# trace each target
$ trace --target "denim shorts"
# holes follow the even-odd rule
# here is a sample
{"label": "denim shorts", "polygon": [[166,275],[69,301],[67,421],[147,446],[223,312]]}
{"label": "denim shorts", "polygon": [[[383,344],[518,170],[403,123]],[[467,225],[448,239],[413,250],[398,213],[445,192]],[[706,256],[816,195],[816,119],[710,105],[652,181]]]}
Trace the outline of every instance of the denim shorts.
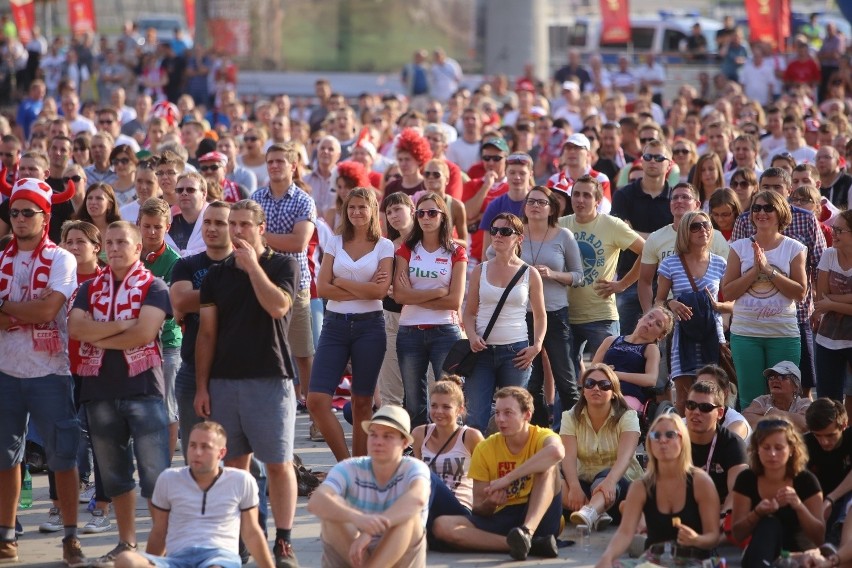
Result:
{"label": "denim shorts", "polygon": [[220,379],[212,378],[209,385],[211,412],[210,418],[223,426],[228,436],[226,460],[254,452],[257,459],[265,463],[278,464],[292,461],[295,437],[296,397],[292,380],[276,378]]}
{"label": "denim shorts", "polygon": [[23,462],[28,420],[32,420],[35,427],[43,438],[49,469],[60,472],[76,468],[78,447],[80,442],[80,426],[73,398],[73,380],[71,376],[54,375],[32,378],[19,378],[0,373],[0,459],[0,470],[5,470]]}
{"label": "denim shorts", "polygon": [[240,556],[235,552],[217,548],[191,547],[172,553],[168,553],[167,557],[151,555],[146,553],[142,554],[152,565],[161,568],[205,568],[216,566],[223,568],[240,568],[242,564]]}
{"label": "denim shorts", "polygon": [[386,347],[385,325],[382,310],[363,314],[340,314],[333,312],[326,312],[310,379],[309,392],[316,392],[333,396],[347,364],[350,359],[352,363],[352,384],[351,391],[353,395],[372,397],[376,386]]}
{"label": "denim shorts", "polygon": [[[493,534],[506,535],[514,528],[524,525],[528,507],[528,503],[506,506],[491,515],[482,515],[472,514],[469,519],[476,528]],[[555,537],[559,535],[562,529],[561,524],[562,517],[561,490],[547,508],[541,521],[533,536],[538,537],[551,535]]]}
{"label": "denim shorts", "polygon": [[158,396],[147,396],[138,398],[98,400],[86,403],[90,434],[106,496],[114,498],[135,488],[133,473],[135,455],[142,497],[148,498],[152,497],[156,479],[162,471],[168,468],[170,463],[169,448],[168,421],[163,400]]}

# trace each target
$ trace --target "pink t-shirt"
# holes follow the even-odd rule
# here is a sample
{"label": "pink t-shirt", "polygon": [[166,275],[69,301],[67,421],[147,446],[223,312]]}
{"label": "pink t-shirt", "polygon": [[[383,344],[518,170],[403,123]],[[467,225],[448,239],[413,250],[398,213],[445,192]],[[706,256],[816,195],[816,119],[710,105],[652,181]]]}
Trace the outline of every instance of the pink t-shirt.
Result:
{"label": "pink t-shirt", "polygon": [[[456,247],[452,252],[440,247],[433,252],[427,252],[419,241],[412,252],[405,243],[401,245],[396,252],[397,255],[407,260],[409,267],[409,279],[413,288],[423,290],[442,288],[448,288],[451,282],[453,265],[458,262],[467,262],[467,256],[464,247]],[[435,310],[415,305],[404,305],[401,314],[399,325],[425,325],[458,324],[459,320],[458,312],[454,310]]]}

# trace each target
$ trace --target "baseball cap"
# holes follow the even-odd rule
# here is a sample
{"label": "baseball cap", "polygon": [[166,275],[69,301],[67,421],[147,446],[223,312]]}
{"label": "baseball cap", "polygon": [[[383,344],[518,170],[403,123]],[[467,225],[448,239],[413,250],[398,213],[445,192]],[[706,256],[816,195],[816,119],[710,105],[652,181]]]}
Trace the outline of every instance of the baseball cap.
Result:
{"label": "baseball cap", "polygon": [[506,141],[501,137],[494,136],[484,140],[481,145],[481,149],[483,149],[487,146],[492,146],[503,152],[508,154],[510,150],[508,145]]}
{"label": "baseball cap", "polygon": [[569,136],[564,143],[563,146],[570,145],[576,146],[588,150],[590,149],[590,141],[584,134],[580,133],[574,133]]}
{"label": "baseball cap", "polygon": [[373,424],[377,424],[393,428],[402,433],[409,445],[414,441],[410,431],[410,418],[408,413],[403,407],[392,405],[385,405],[378,409],[373,415],[372,420],[365,420],[361,422],[362,429],[369,434],[369,427]]}
{"label": "baseball cap", "polygon": [[577,82],[573,81],[566,81],[562,83],[562,90],[567,90],[579,92],[579,86]]}
{"label": "baseball cap", "polygon": [[781,361],[772,367],[764,371],[763,375],[767,378],[774,374],[794,377],[794,383],[798,390],[801,388],[801,372],[797,365],[789,361]]}
{"label": "baseball cap", "polygon": [[534,83],[528,79],[522,79],[516,83],[516,92],[520,92],[525,91],[532,92],[534,93],[536,91]]}

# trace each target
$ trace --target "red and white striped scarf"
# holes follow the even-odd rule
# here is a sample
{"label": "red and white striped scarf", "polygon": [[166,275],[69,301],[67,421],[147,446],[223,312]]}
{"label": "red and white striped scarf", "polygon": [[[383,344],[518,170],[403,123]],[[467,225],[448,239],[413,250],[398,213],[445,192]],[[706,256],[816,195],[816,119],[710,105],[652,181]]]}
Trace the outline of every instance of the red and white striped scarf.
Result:
{"label": "red and white striped scarf", "polygon": [[225,179],[223,183],[223,196],[225,201],[229,203],[236,203],[242,199],[238,184],[230,179]]}

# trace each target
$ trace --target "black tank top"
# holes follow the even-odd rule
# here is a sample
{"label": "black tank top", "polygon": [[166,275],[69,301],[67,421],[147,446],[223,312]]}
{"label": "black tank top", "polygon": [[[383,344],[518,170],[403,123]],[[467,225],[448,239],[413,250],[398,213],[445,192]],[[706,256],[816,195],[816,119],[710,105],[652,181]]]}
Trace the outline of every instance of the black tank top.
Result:
{"label": "black tank top", "polygon": [[[603,363],[612,366],[616,371],[630,373],[645,373],[646,360],[644,352],[649,344],[633,344],[626,340],[625,336],[618,336],[604,354]],[[622,380],[620,384],[623,395],[635,397],[643,404],[647,399],[647,395],[641,387],[627,381]]]}
{"label": "black tank top", "polygon": [[687,476],[685,505],[681,511],[671,514],[663,514],[658,510],[656,498],[656,486],[650,487],[643,510],[645,516],[647,528],[647,535],[646,548],[654,544],[670,541],[677,541],[677,529],[672,523],[673,517],[679,517],[681,524],[687,525],[701,535],[703,531],[699,508],[694,496],[693,476],[690,472]]}

